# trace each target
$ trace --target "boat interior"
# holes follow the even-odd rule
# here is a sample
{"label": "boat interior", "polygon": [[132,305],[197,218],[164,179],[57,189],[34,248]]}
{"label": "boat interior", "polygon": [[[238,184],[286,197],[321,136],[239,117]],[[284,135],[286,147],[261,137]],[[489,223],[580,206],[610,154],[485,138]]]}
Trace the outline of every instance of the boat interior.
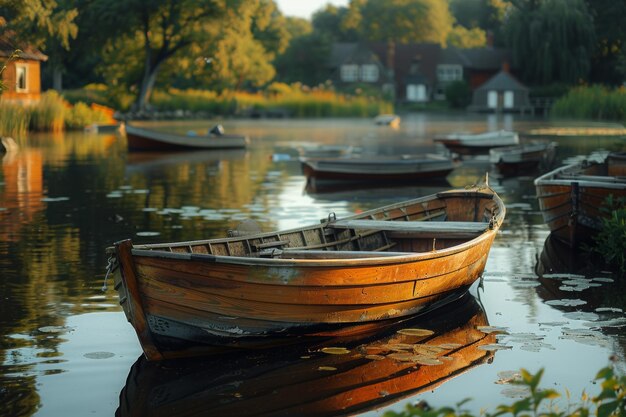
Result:
{"label": "boat interior", "polygon": [[477,237],[492,227],[500,207],[490,192],[440,192],[435,199],[427,197],[370,211],[346,219],[335,219],[333,213],[316,225],[279,232],[265,233],[246,230],[230,230],[228,238],[159,244],[133,245],[133,251],[161,251],[183,254],[205,254],[221,256],[294,259],[345,259],[403,255],[410,253],[435,251],[458,245]]}

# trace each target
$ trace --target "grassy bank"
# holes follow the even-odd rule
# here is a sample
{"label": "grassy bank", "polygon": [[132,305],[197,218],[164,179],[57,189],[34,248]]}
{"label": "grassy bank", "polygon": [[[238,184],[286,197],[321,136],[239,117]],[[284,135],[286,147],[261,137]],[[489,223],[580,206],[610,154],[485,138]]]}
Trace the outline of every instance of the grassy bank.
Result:
{"label": "grassy bank", "polygon": [[555,117],[580,119],[601,120],[615,121],[623,123],[626,122],[626,88],[610,89],[599,86],[585,86],[572,89],[567,94],[556,101],[551,110],[551,115]]}
{"label": "grassy bank", "polygon": [[205,112],[217,115],[250,116],[260,115],[302,117],[372,117],[378,114],[393,112],[393,107],[391,103],[373,97],[357,95],[347,95],[319,87],[311,89],[300,85],[273,84],[264,91],[255,93],[232,91],[226,91],[219,93],[203,90],[182,90],[172,89],[166,92],[156,91],[153,96],[152,103],[159,111],[180,111]]}
{"label": "grassy bank", "polygon": [[[229,91],[217,92],[209,90],[186,89],[155,90],[151,98],[150,105],[155,112],[168,113],[175,117],[177,113],[183,117],[188,114],[251,117],[257,116],[294,117],[371,117],[383,113],[393,113],[393,103],[361,91],[351,94],[336,92],[329,84],[311,88],[297,83],[289,85],[281,83],[275,83],[258,92]],[[64,92],[64,97],[71,103],[79,101],[94,102],[118,108],[123,111],[127,111],[132,101],[128,97],[122,98],[113,96],[104,86],[90,85],[83,89]]]}
{"label": "grassy bank", "polygon": [[98,122],[105,123],[111,119],[108,115],[96,108],[92,108],[82,102],[71,105],[64,100],[54,91],[50,90],[43,94],[38,102],[30,107],[10,102],[0,101],[0,136],[19,137],[24,137],[28,131],[62,131],[68,129],[82,129],[89,124]]}

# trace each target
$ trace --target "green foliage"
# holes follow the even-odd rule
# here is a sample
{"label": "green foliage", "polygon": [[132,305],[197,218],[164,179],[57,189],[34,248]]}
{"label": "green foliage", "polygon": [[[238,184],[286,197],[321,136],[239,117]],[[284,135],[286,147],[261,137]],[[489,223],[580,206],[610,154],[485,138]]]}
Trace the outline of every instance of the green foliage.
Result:
{"label": "green foliage", "polygon": [[373,0],[365,0],[361,1],[351,1],[350,6],[351,15],[348,20],[349,27],[357,28],[362,37],[372,40],[397,42],[401,43],[424,42],[438,43],[445,46],[448,35],[452,28],[453,20],[446,2],[438,0],[389,0],[385,1]]}
{"label": "green foliage", "polygon": [[459,80],[450,83],[445,89],[445,93],[446,99],[450,104],[452,108],[464,108],[468,106],[471,102],[472,96],[472,92],[469,85],[466,81]]}
{"label": "green foliage", "polygon": [[67,111],[64,122],[67,129],[83,129],[87,126],[93,123],[102,123],[107,122],[107,117],[102,113],[91,108],[86,104],[82,102],[78,102]]}
{"label": "green foliage", "polygon": [[616,267],[621,273],[626,273],[626,198],[621,198],[615,199],[611,194],[604,203],[601,209],[608,217],[602,219],[602,228],[598,234],[593,238],[594,244],[591,248],[593,252],[599,253],[609,265]]}
{"label": "green foliage", "polygon": [[299,82],[308,85],[316,85],[325,81],[328,76],[328,69],[326,63],[330,54],[331,49],[332,39],[330,35],[317,32],[313,33],[293,39],[284,54],[278,56],[275,61],[275,65],[277,72],[277,79],[282,82],[291,83]]}
{"label": "green foliage", "polygon": [[289,85],[283,84],[274,84],[264,93],[248,93],[225,90],[219,94],[213,91],[199,90],[182,90],[171,89],[168,93],[157,91],[154,95],[154,104],[162,111],[178,111],[207,112],[211,114],[228,115],[246,114],[253,111],[260,112],[288,114],[295,117],[346,117],[350,116],[363,117],[372,117],[381,113],[393,113],[392,105],[388,102],[365,96],[352,96],[339,94],[324,86],[317,87],[312,89],[298,84]]}
{"label": "green foliage", "polygon": [[62,131],[64,128],[64,124],[67,106],[57,92],[53,90],[49,90],[42,95],[41,98],[37,104],[31,108],[30,127],[31,130],[42,131],[48,130],[55,131]]}
{"label": "green foliage", "polygon": [[531,84],[545,84],[558,81],[574,84],[587,77],[590,67],[590,60],[593,52],[595,39],[593,21],[584,0],[545,0],[541,1],[515,1],[505,24],[507,43],[512,49],[514,62],[520,69],[523,80]]}
{"label": "green foliage", "polygon": [[460,48],[469,48],[484,47],[486,44],[486,35],[483,29],[477,28],[468,29],[456,24],[448,35],[447,42],[449,46]]}
{"label": "green foliage", "polygon": [[503,0],[450,0],[450,9],[458,24],[468,28],[479,28],[485,30],[497,31],[503,22],[506,11],[510,4]]}
{"label": "green foliage", "polygon": [[[484,417],[498,417],[506,415],[525,417],[533,416],[538,417],[588,417],[592,415],[599,417],[620,417],[626,415],[626,376],[617,376],[611,367],[607,367],[600,370],[597,374],[595,380],[600,382],[601,392],[589,401],[584,393],[580,404],[570,411],[560,411],[551,406],[552,400],[561,398],[561,394],[551,389],[540,389],[539,385],[543,374],[543,368],[534,375],[526,370],[521,369],[521,379],[513,382],[526,388],[528,392],[526,396],[510,405],[498,405],[494,412],[484,412]],[[399,412],[389,411],[385,413],[383,417],[477,417],[461,407],[469,400],[465,399],[452,407],[431,408],[422,404],[414,405],[408,404],[404,410]]]}
{"label": "green foliage", "polygon": [[568,94],[556,101],[551,108],[551,116],[584,119],[611,120],[622,121],[626,120],[626,90],[622,88],[612,90],[601,86],[578,87],[570,90]]}

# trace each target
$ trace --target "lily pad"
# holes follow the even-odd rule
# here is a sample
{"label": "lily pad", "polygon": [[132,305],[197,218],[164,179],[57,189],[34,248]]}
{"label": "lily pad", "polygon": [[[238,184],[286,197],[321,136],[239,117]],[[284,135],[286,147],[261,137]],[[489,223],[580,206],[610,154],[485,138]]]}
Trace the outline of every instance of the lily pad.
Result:
{"label": "lily pad", "polygon": [[321,349],[322,353],[337,355],[347,354],[351,351],[347,349],[342,347],[325,347]]}
{"label": "lily pad", "polygon": [[405,329],[402,329],[397,331],[397,333],[405,335],[416,336],[428,336],[434,334],[434,332],[430,330],[426,329],[420,329],[409,328]]}

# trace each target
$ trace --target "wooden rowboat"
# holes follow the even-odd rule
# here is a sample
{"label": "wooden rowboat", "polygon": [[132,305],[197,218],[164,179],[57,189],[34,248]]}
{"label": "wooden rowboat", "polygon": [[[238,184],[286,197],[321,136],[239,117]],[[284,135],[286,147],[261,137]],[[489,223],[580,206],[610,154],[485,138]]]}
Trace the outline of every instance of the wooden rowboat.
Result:
{"label": "wooden rowboat", "polygon": [[489,150],[490,161],[498,170],[503,175],[516,175],[544,168],[544,173],[550,166],[554,160],[557,142],[532,142],[514,146],[493,148]]}
{"label": "wooden rowboat", "polygon": [[483,186],[469,189],[447,191],[383,207],[340,219],[331,214],[319,224],[279,232],[246,234],[233,231],[228,238],[160,244],[135,245],[129,240],[122,240],[109,249],[109,272],[113,271],[122,306],[128,319],[134,327],[147,358],[151,360],[199,354],[212,347],[244,348],[291,342],[299,336],[344,335],[386,325],[396,319],[410,316],[446,303],[464,293],[482,275],[491,245],[504,219],[505,209],[503,202],[491,188]]}
{"label": "wooden rowboat", "polygon": [[499,131],[487,132],[475,134],[467,133],[454,133],[446,136],[434,138],[434,141],[443,144],[448,150],[464,155],[487,153],[493,148],[517,145],[520,141],[517,132],[501,130]]}
{"label": "wooden rowboat", "polygon": [[[184,416],[327,416],[354,415],[395,403],[402,399],[432,390],[461,374],[493,360],[495,351],[488,349],[497,342],[495,333],[483,333],[480,326],[488,326],[486,314],[470,294],[443,311],[407,321],[383,335],[346,341],[331,338],[318,345],[301,345],[280,349],[222,355],[212,358],[168,362],[166,366],[139,358],[131,368],[125,385],[120,394],[120,401],[116,416],[151,416],[155,417]],[[428,328],[434,334],[426,336],[414,336],[397,332],[407,328]],[[440,363],[433,366],[417,363],[428,356]],[[327,354],[328,348],[344,347],[346,354]],[[418,356],[412,349],[422,353]]]}
{"label": "wooden rowboat", "polygon": [[321,179],[344,180],[381,180],[410,181],[445,177],[455,168],[455,164],[449,157],[432,154],[425,155],[377,156],[362,156],[335,158],[304,158],[300,159],[305,176]]}
{"label": "wooden rowboat", "polygon": [[221,133],[221,129],[213,129],[206,135],[184,135],[161,131],[142,128],[126,124],[124,128],[127,137],[128,147],[129,151],[152,151],[175,150],[206,149],[241,149],[246,147],[249,141],[246,136],[236,135],[229,135]]}
{"label": "wooden rowboat", "polygon": [[574,247],[587,240],[598,232],[602,226],[602,219],[607,218],[609,214],[602,209],[606,199],[610,196],[616,201],[621,198],[626,199],[626,153],[613,153],[600,161],[586,160],[576,163],[560,167],[538,178],[534,182],[541,211],[545,222],[555,237]]}

